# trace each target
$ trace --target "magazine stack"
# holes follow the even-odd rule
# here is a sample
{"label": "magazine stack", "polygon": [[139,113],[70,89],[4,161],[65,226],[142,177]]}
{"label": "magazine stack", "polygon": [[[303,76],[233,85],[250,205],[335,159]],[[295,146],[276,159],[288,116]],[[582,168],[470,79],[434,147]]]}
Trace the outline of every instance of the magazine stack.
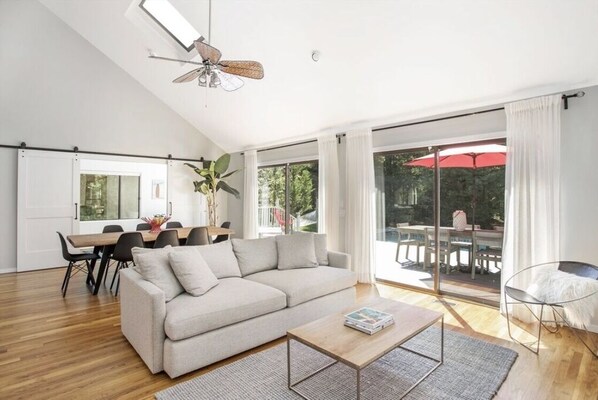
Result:
{"label": "magazine stack", "polygon": [[345,315],[345,325],[352,328],[371,335],[393,324],[394,323],[394,319],[392,315],[387,313],[370,308],[364,307]]}

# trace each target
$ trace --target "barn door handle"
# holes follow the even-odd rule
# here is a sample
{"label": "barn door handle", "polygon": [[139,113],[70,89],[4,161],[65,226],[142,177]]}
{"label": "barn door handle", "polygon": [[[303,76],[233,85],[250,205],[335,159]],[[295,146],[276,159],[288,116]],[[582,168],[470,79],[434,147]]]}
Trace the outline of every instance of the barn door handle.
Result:
{"label": "barn door handle", "polygon": [[74,219],[77,220],[78,218],[78,203],[75,203],[75,215]]}

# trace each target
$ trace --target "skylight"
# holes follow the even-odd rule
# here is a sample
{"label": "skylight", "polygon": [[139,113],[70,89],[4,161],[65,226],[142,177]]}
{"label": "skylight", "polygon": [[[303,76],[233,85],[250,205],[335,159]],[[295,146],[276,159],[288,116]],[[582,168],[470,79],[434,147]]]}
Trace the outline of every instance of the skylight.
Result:
{"label": "skylight", "polygon": [[139,6],[177,42],[189,52],[194,48],[193,42],[202,36],[193,27],[176,9],[168,0],[142,0]]}

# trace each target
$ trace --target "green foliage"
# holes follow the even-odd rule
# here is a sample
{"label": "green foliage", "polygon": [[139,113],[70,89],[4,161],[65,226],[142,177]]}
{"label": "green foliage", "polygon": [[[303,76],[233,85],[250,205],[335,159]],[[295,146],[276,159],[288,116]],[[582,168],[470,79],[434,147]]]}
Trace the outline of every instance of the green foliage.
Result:
{"label": "green foliage", "polygon": [[[292,164],[289,168],[289,190],[290,212],[292,216],[297,217],[316,210],[317,206],[318,168],[317,163],[302,163],[300,164]],[[258,172],[258,184],[259,188],[258,197],[259,207],[278,207],[285,209],[285,166],[270,167],[260,168]]]}
{"label": "green foliage", "polygon": [[211,161],[208,168],[201,168],[189,163],[184,164],[193,169],[196,173],[204,179],[199,181],[194,181],[194,191],[202,194],[208,196],[210,195],[215,196],[216,192],[222,189],[226,192],[231,194],[238,198],[241,196],[238,190],[230,186],[223,180],[239,170],[236,170],[229,173],[226,173],[230,163],[230,154],[224,154],[215,161]]}
{"label": "green foliage", "polygon": [[[397,223],[433,225],[433,188],[434,174],[433,169],[418,167],[408,167],[403,164],[428,153],[424,151],[375,156],[376,185],[378,193],[384,195],[385,219],[387,227],[395,227]],[[440,168],[440,226],[452,226],[452,213],[456,210],[465,210],[468,222],[472,224],[474,191],[474,172],[476,179],[475,185],[477,196],[475,222],[484,229],[492,229],[492,224],[501,224],[504,219],[504,167],[491,167],[474,170],[462,168]]]}

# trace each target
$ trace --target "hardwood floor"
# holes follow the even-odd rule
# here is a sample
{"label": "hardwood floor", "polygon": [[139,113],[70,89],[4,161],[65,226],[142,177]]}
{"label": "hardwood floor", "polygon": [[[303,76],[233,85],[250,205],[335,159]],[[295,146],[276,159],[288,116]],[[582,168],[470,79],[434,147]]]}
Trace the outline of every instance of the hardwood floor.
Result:
{"label": "hardwood floor", "polygon": [[[72,278],[66,298],[62,299],[60,291],[64,268],[26,273],[0,275],[0,399],[152,399],[155,392],[250,354],[281,343],[281,339],[173,380],[164,373],[152,375],[120,332],[119,303],[104,287],[96,298],[91,296],[84,285],[83,274]],[[498,394],[496,399],[598,399],[598,361],[566,328],[555,334],[543,333],[542,349],[539,357],[509,340],[505,320],[496,309],[447,298],[440,298],[380,284],[375,286],[359,285],[357,294],[361,299],[377,295],[444,312],[447,328],[513,349],[519,353],[519,357]]]}

